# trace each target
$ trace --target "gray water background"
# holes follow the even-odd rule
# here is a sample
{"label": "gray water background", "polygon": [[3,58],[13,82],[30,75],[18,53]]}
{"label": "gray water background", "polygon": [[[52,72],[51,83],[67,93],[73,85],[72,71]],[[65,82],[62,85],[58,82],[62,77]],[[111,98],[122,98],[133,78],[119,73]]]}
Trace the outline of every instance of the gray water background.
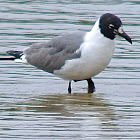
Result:
{"label": "gray water background", "polygon": [[69,95],[67,93],[68,82],[28,65],[17,63],[13,61],[0,61],[0,140],[19,139],[34,139],[48,140],[52,139],[85,140],[99,139],[103,140],[116,139],[140,139],[140,45],[140,0],[76,0],[47,0],[0,0],[0,52],[4,52],[11,49],[22,50],[32,44],[37,43],[45,42],[52,38],[52,37],[73,31],[89,31],[97,19],[103,14],[107,12],[115,14],[121,18],[126,32],[134,40],[132,45],[121,38],[116,38],[116,47],[113,59],[108,67],[101,73],[95,77],[93,79],[96,85],[96,92],[93,94],[87,94],[87,85],[86,81],[72,83],[73,94]]}

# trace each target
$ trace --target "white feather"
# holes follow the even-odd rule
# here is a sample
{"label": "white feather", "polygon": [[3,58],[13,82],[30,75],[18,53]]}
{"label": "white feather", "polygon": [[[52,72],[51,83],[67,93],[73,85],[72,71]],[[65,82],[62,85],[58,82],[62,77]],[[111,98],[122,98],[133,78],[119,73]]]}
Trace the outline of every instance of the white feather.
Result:
{"label": "white feather", "polygon": [[19,58],[21,59],[15,59],[15,62],[22,63],[27,63],[27,61],[25,57],[25,55],[23,55]]}
{"label": "white feather", "polygon": [[96,75],[105,69],[108,65],[112,57],[115,47],[115,41],[107,38],[102,35],[99,28],[99,20],[97,20],[97,21],[90,32],[86,32],[88,33],[85,35],[84,41],[81,45],[78,51],[80,50],[81,52],[81,57],[76,59],[68,60],[66,62],[64,66],[59,70],[55,70],[54,73],[56,75],[64,79],[71,80],[78,80],[87,79],[92,77]]}

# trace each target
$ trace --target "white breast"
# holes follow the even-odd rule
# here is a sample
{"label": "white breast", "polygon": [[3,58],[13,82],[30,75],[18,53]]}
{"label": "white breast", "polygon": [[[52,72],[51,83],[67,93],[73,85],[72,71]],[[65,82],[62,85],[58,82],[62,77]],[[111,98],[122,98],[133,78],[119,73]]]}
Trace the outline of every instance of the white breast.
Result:
{"label": "white breast", "polygon": [[96,75],[105,69],[108,65],[112,57],[114,51],[115,45],[115,44],[114,40],[111,40],[103,36],[100,32],[98,24],[99,24],[98,21],[97,21],[92,30],[86,34],[85,38],[83,43],[77,51],[81,50],[81,57],[76,59],[71,60],[67,60],[65,64],[62,68],[62,69],[54,71],[54,74],[64,79],[73,80],[78,80],[87,79],[92,77]]}

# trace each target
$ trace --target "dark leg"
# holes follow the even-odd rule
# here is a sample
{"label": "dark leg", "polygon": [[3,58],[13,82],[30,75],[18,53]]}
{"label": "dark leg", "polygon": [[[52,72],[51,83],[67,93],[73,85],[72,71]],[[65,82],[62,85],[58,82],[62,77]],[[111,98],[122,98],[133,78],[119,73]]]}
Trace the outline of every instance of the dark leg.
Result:
{"label": "dark leg", "polygon": [[68,93],[71,93],[71,80],[69,83],[68,89]]}
{"label": "dark leg", "polygon": [[87,79],[88,85],[88,93],[92,93],[96,90],[95,89],[94,83],[91,78],[89,79]]}

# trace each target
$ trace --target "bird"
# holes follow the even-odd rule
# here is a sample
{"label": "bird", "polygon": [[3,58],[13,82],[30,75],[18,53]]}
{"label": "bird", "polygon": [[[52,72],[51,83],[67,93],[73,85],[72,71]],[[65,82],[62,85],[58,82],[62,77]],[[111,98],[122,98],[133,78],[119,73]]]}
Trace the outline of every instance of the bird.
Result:
{"label": "bird", "polygon": [[105,13],[98,18],[91,30],[87,32],[83,31],[77,31],[64,34],[60,36],[55,37],[48,41],[44,43],[34,44],[26,48],[22,51],[18,51],[12,50],[5,52],[9,55],[14,56],[15,60],[20,59],[23,63],[27,63],[54,75],[63,79],[69,81],[68,86],[68,93],[72,93],[71,83],[72,81],[76,82],[79,81],[86,80],[88,85],[88,93],[92,93],[95,92],[95,85],[92,78],[104,70],[109,64],[113,55],[115,47],[115,39],[118,35],[123,38],[127,41],[132,44],[131,38],[127,35],[123,29],[123,24],[119,17],[111,13]]}

